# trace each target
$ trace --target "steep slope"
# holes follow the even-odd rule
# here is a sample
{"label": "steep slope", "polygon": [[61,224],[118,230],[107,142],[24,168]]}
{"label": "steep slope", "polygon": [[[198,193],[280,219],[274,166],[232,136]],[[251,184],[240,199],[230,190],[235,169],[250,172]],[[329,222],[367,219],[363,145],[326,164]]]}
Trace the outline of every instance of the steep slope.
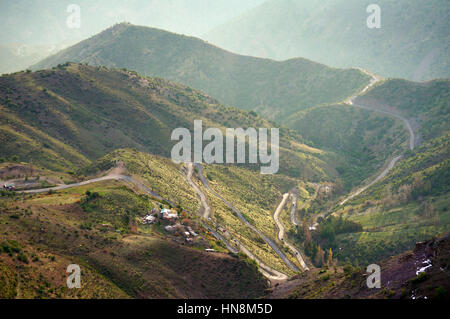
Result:
{"label": "steep slope", "polygon": [[[408,119],[414,126],[415,136],[422,136],[413,150],[403,151],[403,155],[392,170],[383,178],[355,197],[331,197],[328,201],[318,200],[313,205],[313,210],[322,212],[321,216],[331,214],[335,217],[342,217],[360,225],[362,229],[350,232],[343,232],[337,229],[331,218],[320,223],[319,229],[314,236],[316,241],[324,248],[332,247],[336,252],[335,256],[342,260],[348,259],[354,262],[370,263],[382,258],[396,254],[412,247],[415,241],[424,240],[428,237],[447,231],[450,227],[448,176],[450,170],[449,163],[450,154],[449,141],[450,128],[448,122],[450,110],[448,96],[450,89],[449,80],[438,80],[421,84],[400,80],[390,80],[381,83],[355,101],[359,105],[364,105],[368,109],[396,114]],[[342,200],[348,198],[347,202]]]}
{"label": "steep slope", "polygon": [[[228,127],[239,127],[272,128],[272,124],[255,114],[224,106],[214,99],[198,91],[160,79],[142,77],[133,72],[74,64],[67,64],[54,69],[37,72],[23,72],[0,77],[1,144],[0,149],[3,158],[11,159],[16,155],[19,160],[26,161],[32,158],[39,164],[53,169],[64,170],[79,167],[116,149],[131,147],[151,153],[170,157],[170,151],[175,142],[171,140],[171,131],[176,128],[187,128],[193,131],[194,120],[203,120],[204,127],[215,127],[221,129]],[[280,172],[301,177],[304,171],[311,179],[337,178],[335,172],[325,161],[326,155],[317,156],[302,144],[302,138],[297,133],[281,127],[280,136]]]}
{"label": "steep slope", "polygon": [[334,69],[300,58],[282,62],[236,55],[209,44],[199,39],[179,35],[160,30],[126,24],[119,24],[95,36],[44,60],[33,67],[33,69],[49,68],[68,61],[132,69],[146,75],[161,77],[200,89],[227,104],[250,110],[255,110],[270,119],[281,120],[291,113],[317,104],[339,102],[351,95],[368,82],[368,77],[358,70],[346,70]]}
{"label": "steep slope", "polygon": [[450,156],[449,137],[448,133],[443,137],[434,139],[422,145],[406,158],[398,163],[394,169],[381,181],[345,204],[334,209],[335,213],[358,223],[363,226],[362,232],[346,234],[337,234],[331,245],[342,248],[335,255],[342,260],[348,258],[353,261],[368,263],[403,251],[411,248],[415,241],[425,240],[429,237],[450,230],[450,225],[448,175],[450,170],[449,161]]}
{"label": "steep slope", "polygon": [[387,299],[448,299],[450,286],[449,252],[450,246],[450,237],[447,235],[415,244],[414,250],[378,262],[381,268],[381,289],[367,289],[367,273],[362,268],[355,268],[349,265],[326,270],[314,270],[297,279],[282,284],[274,288],[268,298],[323,299]]}
{"label": "steep slope", "polygon": [[411,121],[416,135],[416,144],[420,144],[422,140],[426,141],[441,136],[443,132],[450,130],[450,80],[435,80],[424,83],[417,83],[399,79],[392,79],[380,83],[363,95],[357,98],[355,103],[372,108],[386,110],[399,114]]}
{"label": "steep slope", "polygon": [[307,140],[311,141],[314,146],[321,149],[326,149],[337,154],[335,166],[340,175],[345,190],[349,190],[353,187],[357,186],[379,168],[383,166],[385,162],[393,156],[400,154],[406,149],[408,139],[407,132],[400,121],[385,115],[347,105],[326,105],[304,110],[295,114],[288,118],[286,125],[297,131]]}
{"label": "steep slope", "polygon": [[362,67],[388,77],[400,77],[419,81],[450,77],[449,45],[450,41],[448,30],[450,26],[448,18],[449,4],[447,0],[422,1],[418,0],[404,0],[398,1],[380,0],[375,3],[381,7],[381,29],[368,29],[366,21],[370,14],[365,9],[374,2],[358,0],[269,0],[260,6],[214,30],[205,36],[206,39],[222,47],[237,53],[283,60],[294,57],[300,56],[336,67]]}
{"label": "steep slope", "polygon": [[[180,239],[162,230],[167,223],[162,220],[153,225],[143,225],[140,220],[155,207],[166,205],[120,183],[109,181],[53,192],[36,195],[21,195],[0,196],[0,270],[0,298],[77,298],[81,299],[100,298],[257,298],[265,294],[267,283],[253,263],[241,256],[232,256],[224,253],[209,234],[200,228],[190,216],[184,216],[183,223],[192,225],[200,235],[192,245],[182,245]],[[79,264],[82,272],[81,279],[82,289],[66,289],[66,269],[69,264]],[[211,253],[204,252],[212,245],[223,252]]]}

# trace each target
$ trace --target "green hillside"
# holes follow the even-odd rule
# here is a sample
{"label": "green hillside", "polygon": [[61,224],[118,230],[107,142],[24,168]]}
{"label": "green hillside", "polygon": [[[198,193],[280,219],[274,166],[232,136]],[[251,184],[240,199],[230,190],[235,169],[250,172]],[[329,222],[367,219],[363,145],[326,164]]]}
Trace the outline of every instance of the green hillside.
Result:
{"label": "green hillside", "polygon": [[[450,228],[449,201],[449,190],[448,186],[450,166],[449,127],[449,109],[448,99],[450,88],[448,80],[438,80],[422,84],[399,80],[389,80],[379,84],[364,95],[356,100],[356,104],[379,110],[386,110],[403,116],[413,123],[416,137],[416,148],[407,151],[405,145],[398,150],[392,140],[380,140],[387,146],[379,152],[391,158],[400,153],[404,156],[389,173],[386,177],[359,195],[341,205],[342,197],[335,195],[327,199],[317,199],[312,203],[309,214],[328,213],[334,216],[320,223],[320,231],[314,235],[315,240],[324,247],[332,247],[336,252],[335,256],[340,260],[348,260],[363,263],[371,263],[383,258],[391,256],[412,248],[415,242],[424,240],[432,236],[445,233]],[[362,230],[343,231],[335,217],[342,217],[360,225]],[[383,128],[380,121],[376,127],[387,132],[388,139],[393,137],[392,130],[396,133],[397,129],[392,124]],[[311,138],[321,141],[321,135],[313,129]],[[346,123],[344,120],[329,123],[333,127],[339,127],[336,123]],[[305,125],[309,122],[300,118],[299,123]],[[363,134],[366,138],[370,137],[370,130]],[[354,145],[349,151],[359,149]],[[351,106],[339,106],[345,109]],[[361,114],[368,112],[362,109]],[[339,108],[339,114],[344,111]],[[330,109],[325,112],[330,115]],[[334,118],[341,119],[335,114]]]}
{"label": "green hillside", "polygon": [[[138,221],[153,208],[162,205],[119,182],[101,182],[58,192],[33,195],[0,196],[0,271],[0,298],[37,299],[57,298],[66,299],[170,298],[257,298],[264,295],[267,284],[253,263],[244,257],[218,253],[211,254],[203,251],[216,241],[188,217],[184,223],[190,223],[200,235],[190,247],[179,244],[175,236],[170,236],[163,230],[167,222],[161,221],[153,225],[143,225]],[[74,263],[81,266],[81,289],[70,289],[66,288],[67,266]]]}
{"label": "green hillside", "polygon": [[[447,0],[422,1],[418,0],[380,0],[376,2],[365,0],[268,0],[263,4],[241,16],[215,29],[205,36],[207,40],[229,50],[242,54],[283,60],[299,56],[337,67],[362,67],[387,77],[400,77],[420,81],[430,80],[436,78],[446,78],[450,76],[449,45],[450,41],[449,34],[450,25],[448,17],[449,4]],[[381,8],[381,29],[368,29],[366,21],[370,14],[365,9],[374,2]]]}
{"label": "green hillside", "polygon": [[[179,127],[185,127],[192,131],[194,120],[203,120],[204,127],[215,127],[223,129],[227,127],[263,127],[270,128],[274,126],[258,115],[230,107],[225,107],[216,100],[198,91],[160,79],[140,77],[136,72],[75,64],[65,64],[53,69],[36,72],[22,72],[0,77],[0,138],[3,142],[0,146],[1,159],[10,161],[15,155],[18,160],[28,162],[31,158],[38,164],[48,168],[67,171],[84,165],[116,149],[132,147],[150,153],[170,157],[170,151],[175,142],[170,139],[172,130]],[[316,180],[336,178],[336,174],[332,167],[326,163],[326,154],[318,155],[311,149],[303,145],[301,135],[285,128],[280,129],[280,172],[295,176],[307,174],[308,178]]]}
{"label": "green hillside", "polygon": [[308,109],[294,114],[287,120],[286,125],[296,130],[306,139],[310,141],[319,149],[325,149],[337,154],[335,165],[340,177],[344,183],[344,189],[348,190],[358,185],[364,180],[369,177],[389,159],[396,155],[401,154],[407,147],[406,143],[408,139],[407,132],[401,122],[385,115],[347,105],[328,105]]}
{"label": "green hillside", "polygon": [[49,68],[65,62],[79,62],[135,70],[144,75],[161,77],[203,90],[226,104],[249,110],[254,110],[270,119],[282,120],[292,112],[318,104],[339,102],[364,86],[368,81],[368,76],[357,70],[348,70],[334,69],[300,58],[282,62],[237,55],[223,50],[199,39],[179,35],[156,29],[125,24],[119,24],[93,37],[54,55],[33,66],[33,69]]}
{"label": "green hillside", "polygon": [[369,190],[349,202],[343,207],[336,208],[336,213],[359,223],[364,227],[363,232],[337,235],[334,245],[343,249],[336,256],[343,260],[347,258],[354,261],[369,263],[385,257],[397,254],[412,247],[415,242],[425,240],[435,235],[445,233],[450,227],[449,193],[450,151],[449,143],[450,139],[448,133],[444,136],[430,141],[424,144],[399,163],[386,178]]}
{"label": "green hillside", "polygon": [[435,80],[424,83],[417,83],[399,79],[388,80],[379,84],[362,96],[357,99],[355,103],[367,106],[378,106],[382,108],[391,109],[409,119],[413,119],[416,125],[415,131],[420,134],[420,139],[427,140],[441,136],[442,132],[450,130],[450,82],[448,79],[442,80]]}

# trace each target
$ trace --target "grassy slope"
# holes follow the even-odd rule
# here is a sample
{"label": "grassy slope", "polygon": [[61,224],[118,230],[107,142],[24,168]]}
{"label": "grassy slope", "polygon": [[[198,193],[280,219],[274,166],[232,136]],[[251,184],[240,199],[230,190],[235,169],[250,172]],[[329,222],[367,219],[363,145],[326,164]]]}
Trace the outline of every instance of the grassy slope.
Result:
{"label": "grassy slope", "polygon": [[[159,226],[140,226],[135,234],[131,234],[126,222],[143,216],[151,206],[160,204],[144,199],[118,182],[103,182],[59,192],[55,194],[28,195],[23,198],[0,197],[0,222],[2,250],[0,254],[0,267],[5,275],[0,276],[0,296],[11,298],[129,298],[255,298],[264,294],[265,281],[251,263],[225,254],[208,254],[197,248],[183,247],[166,238]],[[72,263],[80,264],[82,271],[82,290],[65,289],[65,268]],[[98,197],[89,199],[84,195],[87,190],[99,193]],[[3,246],[18,247],[9,256]],[[105,230],[100,225],[106,223],[112,226]],[[205,238],[207,244],[209,235],[201,233]]]}
{"label": "grassy slope", "polygon": [[415,119],[419,127],[419,132],[424,141],[441,136],[442,132],[450,130],[450,80],[436,80],[424,83],[417,83],[399,79],[392,79],[381,83],[357,99],[356,103],[369,106],[378,105],[389,107],[394,109],[408,119]]}
{"label": "grassy slope", "polygon": [[[268,236],[275,239],[276,235],[273,221],[271,217],[272,211],[276,206],[282,191],[285,191],[296,183],[294,179],[281,175],[265,175],[242,168],[211,165],[204,165],[205,173],[212,179],[211,186],[246,215],[253,225]],[[200,202],[191,187],[186,181],[183,165],[177,165],[165,158],[128,149],[124,150],[118,150],[100,159],[79,172],[88,175],[95,174],[109,170],[118,160],[125,164],[128,173],[139,179],[153,191],[165,198],[182,207],[195,215],[200,211]],[[212,194],[205,189],[203,189],[213,210],[213,220],[218,224],[228,230],[232,236],[237,238],[253,253],[261,260],[272,267],[287,273],[291,273],[276,253],[236,217],[231,210]],[[197,180],[200,188],[202,184]]]}
{"label": "grassy slope", "polygon": [[[448,103],[449,86],[447,80],[438,80],[422,84],[399,80],[387,80],[376,86],[363,96],[357,99],[356,103],[375,108],[380,108],[399,113],[411,122],[419,143],[424,143],[412,151],[404,151],[405,131],[401,124],[382,116],[362,110],[355,111],[351,106],[327,106],[319,107],[300,113],[296,123],[311,135],[304,137],[313,139],[322,148],[341,145],[341,154],[338,150],[334,151],[346,157],[364,158],[366,145],[374,145],[365,161],[366,167],[404,152],[404,157],[384,179],[360,195],[347,202],[343,207],[336,205],[342,198],[333,197],[326,200],[317,199],[312,204],[313,213],[319,211],[330,211],[363,225],[363,232],[337,234],[334,241],[329,242],[321,237],[322,248],[332,247],[340,261],[348,259],[366,264],[411,248],[416,241],[422,240],[449,230],[448,197],[449,148]],[[362,171],[361,167],[356,172],[360,174],[370,174],[370,171]],[[338,164],[338,172],[343,172]],[[341,176],[345,182],[346,175]]]}
{"label": "grassy slope", "polygon": [[87,62],[94,65],[103,65],[113,67],[123,67],[137,71],[142,74],[161,77],[200,89],[217,98],[227,104],[250,110],[255,109],[268,118],[281,120],[291,113],[306,107],[324,103],[338,102],[349,96],[368,82],[368,77],[357,70],[344,70],[334,69],[303,59],[296,59],[280,62],[236,55],[220,49],[199,39],[178,35],[155,29],[124,24],[120,24],[38,63],[33,69],[49,68],[68,61],[77,62]]}
{"label": "grassy slope", "polygon": [[345,105],[327,105],[304,110],[293,115],[287,120],[287,125],[296,130],[306,139],[312,141],[315,146],[321,149],[327,149],[337,155],[335,166],[347,190],[358,185],[390,158],[399,153],[406,147],[407,133],[402,123],[387,116]]}
{"label": "grassy slope", "polygon": [[448,231],[450,227],[448,176],[449,170],[449,138],[448,134],[440,138],[431,140],[418,148],[404,160],[398,164],[386,178],[372,188],[349,202],[343,207],[336,210],[337,213],[362,224],[364,228],[363,233],[358,233],[338,235],[336,245],[344,249],[336,255],[343,259],[348,258],[362,262],[370,262],[409,249],[417,241],[424,240],[434,235]]}
{"label": "grassy slope", "polygon": [[[2,115],[0,122],[1,153],[4,158],[18,155],[20,160],[28,161],[32,157],[41,165],[61,170],[75,166],[79,167],[116,149],[130,147],[155,154],[169,156],[173,143],[170,139],[172,130],[179,127],[192,129],[194,120],[202,119],[205,127],[217,127],[223,129],[227,127],[273,127],[271,123],[256,115],[231,107],[225,107],[212,98],[198,91],[160,79],[140,77],[133,72],[71,64],[51,70],[29,73],[23,72],[0,77],[0,111]],[[332,168],[311,149],[303,145],[301,135],[285,128],[280,128],[281,172],[295,176],[304,176],[315,180],[335,178],[336,175]]]}

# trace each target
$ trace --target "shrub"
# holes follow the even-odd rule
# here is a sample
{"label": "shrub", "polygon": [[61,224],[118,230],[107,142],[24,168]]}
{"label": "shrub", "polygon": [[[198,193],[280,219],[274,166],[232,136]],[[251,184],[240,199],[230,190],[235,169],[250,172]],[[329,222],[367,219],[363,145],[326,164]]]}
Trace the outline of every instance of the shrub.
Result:
{"label": "shrub", "polygon": [[416,284],[421,283],[428,279],[428,277],[429,277],[427,273],[423,272],[421,273],[415,278],[410,281],[414,284]]}
{"label": "shrub", "polygon": [[27,264],[29,263],[27,256],[22,253],[20,253],[17,258],[18,260]]}

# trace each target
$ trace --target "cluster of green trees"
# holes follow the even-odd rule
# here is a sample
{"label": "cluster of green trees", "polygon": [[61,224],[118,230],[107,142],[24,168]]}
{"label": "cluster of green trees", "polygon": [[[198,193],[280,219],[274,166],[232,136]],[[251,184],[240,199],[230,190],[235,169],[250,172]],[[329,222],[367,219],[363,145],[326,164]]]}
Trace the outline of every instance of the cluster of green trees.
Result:
{"label": "cluster of green trees", "polygon": [[342,215],[338,217],[331,216],[326,219],[322,219],[317,230],[312,232],[309,228],[305,218],[301,226],[298,226],[296,236],[299,242],[303,243],[303,247],[306,254],[316,266],[321,266],[325,265],[325,260],[329,260],[327,264],[332,261],[333,257],[332,249],[336,249],[335,236],[339,234],[362,232],[363,228],[362,225],[356,222],[343,218]]}

